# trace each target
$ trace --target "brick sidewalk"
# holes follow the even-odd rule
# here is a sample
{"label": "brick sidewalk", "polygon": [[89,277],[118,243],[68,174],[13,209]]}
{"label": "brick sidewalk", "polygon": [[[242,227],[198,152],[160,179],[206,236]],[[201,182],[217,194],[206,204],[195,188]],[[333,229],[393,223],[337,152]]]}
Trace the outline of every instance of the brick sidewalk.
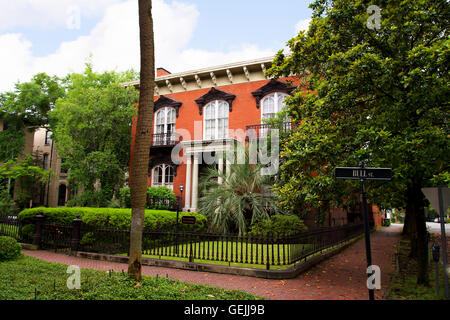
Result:
{"label": "brick sidewalk", "polygon": [[[294,279],[282,280],[271,280],[239,276],[199,272],[157,267],[143,266],[143,274],[149,276],[166,276],[186,282],[212,285],[218,287],[247,291],[269,299],[286,300],[354,300],[368,299],[368,291],[366,287],[366,266],[365,245],[364,238],[335,256],[321,263]],[[385,293],[394,269],[393,260],[394,255],[401,230],[399,226],[393,225],[371,234],[372,258],[373,264],[380,266],[381,270],[382,289],[375,292],[376,299],[381,299]],[[108,270],[112,269],[116,271],[127,270],[126,264],[86,259],[51,252],[23,250],[24,254],[46,261],[62,263],[68,265],[77,265],[82,268],[86,268],[98,270]]]}

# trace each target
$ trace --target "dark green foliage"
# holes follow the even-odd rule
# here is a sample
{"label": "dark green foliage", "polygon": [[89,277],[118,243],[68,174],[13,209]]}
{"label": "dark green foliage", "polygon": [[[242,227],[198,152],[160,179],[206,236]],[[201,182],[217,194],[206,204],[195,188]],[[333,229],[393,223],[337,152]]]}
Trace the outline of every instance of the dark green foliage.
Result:
{"label": "dark green foliage", "polygon": [[258,220],[250,226],[248,234],[254,236],[279,236],[294,235],[306,231],[307,227],[303,223],[303,222],[298,216],[290,215],[275,215],[268,219]]}
{"label": "dark green foliage", "polygon": [[130,188],[128,187],[124,188],[121,188],[120,191],[120,198],[121,206],[124,208],[131,208],[131,197]]}
{"label": "dark green foliage", "polygon": [[174,192],[170,189],[165,187],[149,187],[147,190],[147,209],[159,209],[170,208],[174,206],[176,199]]}
{"label": "dark green foliage", "polygon": [[[87,226],[96,227],[118,228],[120,229],[129,230],[131,218],[131,209],[99,208],[70,208],[66,207],[50,208],[39,207],[39,208],[26,209],[19,213],[19,219],[24,225],[29,224],[35,225],[34,219],[36,215],[42,212],[47,222],[56,223],[71,223],[79,215],[82,220]],[[176,223],[176,212],[161,210],[146,210],[144,224],[145,231],[174,231]],[[185,225],[179,224],[179,231],[202,232],[206,230],[207,221],[205,216],[197,213],[180,213],[179,217],[180,221],[182,216],[187,215],[196,217],[197,221],[196,225]]]}
{"label": "dark green foliage", "polygon": [[12,214],[16,213],[15,204],[6,187],[2,189],[0,187],[0,214]]}
{"label": "dark green foliage", "polygon": [[109,207],[109,201],[112,193],[107,190],[100,190],[98,191],[88,190],[78,195],[74,196],[73,198],[66,202],[66,206],[71,207]]}
{"label": "dark green foliage", "polygon": [[[166,209],[174,207],[176,201],[176,197],[174,193],[171,189],[164,187],[148,187],[147,192],[147,209]],[[120,188],[120,203],[123,208],[131,208],[131,201],[130,188]]]}
{"label": "dark green foliage", "polygon": [[31,242],[32,238],[33,239],[35,232],[35,225],[30,223],[31,224],[26,224],[21,227],[20,232],[21,237],[24,241]]}
{"label": "dark green foliage", "polygon": [[14,238],[5,236],[0,236],[0,262],[5,261],[11,260],[15,259],[21,255],[21,246]]}

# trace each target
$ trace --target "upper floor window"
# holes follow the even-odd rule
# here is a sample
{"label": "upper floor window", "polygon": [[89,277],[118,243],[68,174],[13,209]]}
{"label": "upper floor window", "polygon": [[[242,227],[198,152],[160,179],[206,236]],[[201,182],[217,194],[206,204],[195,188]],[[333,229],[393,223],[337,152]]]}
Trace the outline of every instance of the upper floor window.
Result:
{"label": "upper floor window", "polygon": [[262,106],[262,119],[274,118],[275,117],[277,113],[281,112],[285,105],[284,100],[288,95],[284,93],[279,92],[275,92],[264,97],[261,104]]}
{"label": "upper floor window", "polygon": [[174,133],[175,129],[176,110],[170,107],[166,107],[161,109],[156,113],[155,126],[155,134],[169,134]]}
{"label": "upper floor window", "polygon": [[152,171],[152,187],[161,187],[161,186],[173,189],[174,173],[174,167],[171,165],[165,164],[161,164],[159,165],[154,167]]}
{"label": "upper floor window", "polygon": [[51,133],[52,132],[47,130],[45,136],[45,145],[46,145],[50,144],[50,140],[52,139],[50,139]]}
{"label": "upper floor window", "polygon": [[206,105],[204,111],[204,140],[222,139],[228,137],[229,113],[229,106],[227,102],[222,100],[216,100]]}

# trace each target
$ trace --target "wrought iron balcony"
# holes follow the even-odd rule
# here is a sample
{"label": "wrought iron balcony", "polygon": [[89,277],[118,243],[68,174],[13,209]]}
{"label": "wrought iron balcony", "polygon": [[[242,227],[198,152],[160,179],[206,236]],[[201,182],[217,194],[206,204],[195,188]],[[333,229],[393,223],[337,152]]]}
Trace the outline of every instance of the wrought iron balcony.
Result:
{"label": "wrought iron balcony", "polygon": [[283,123],[279,125],[263,124],[255,125],[251,125],[246,127],[247,137],[263,138],[266,137],[270,136],[270,134],[271,130],[278,129],[280,133],[287,132],[291,131],[293,129],[293,125],[292,122],[283,122]]}
{"label": "wrought iron balcony", "polygon": [[151,147],[172,147],[179,143],[181,140],[181,136],[175,133],[160,133],[156,134],[152,134],[152,142]]}

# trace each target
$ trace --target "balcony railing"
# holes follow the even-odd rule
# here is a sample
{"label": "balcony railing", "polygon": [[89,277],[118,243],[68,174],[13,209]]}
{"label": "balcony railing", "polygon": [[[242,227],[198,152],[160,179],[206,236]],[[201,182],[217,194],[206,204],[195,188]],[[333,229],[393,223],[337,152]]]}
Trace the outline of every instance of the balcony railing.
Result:
{"label": "balcony railing", "polygon": [[174,146],[180,142],[181,138],[182,137],[174,133],[160,133],[158,134],[153,134],[152,137],[152,147],[167,147]]}
{"label": "balcony railing", "polygon": [[288,132],[292,130],[293,126],[292,122],[283,122],[283,123],[279,125],[263,124],[255,125],[251,125],[246,127],[247,136],[250,137],[261,138],[270,136],[270,132],[275,129],[278,129],[280,134],[284,132]]}

